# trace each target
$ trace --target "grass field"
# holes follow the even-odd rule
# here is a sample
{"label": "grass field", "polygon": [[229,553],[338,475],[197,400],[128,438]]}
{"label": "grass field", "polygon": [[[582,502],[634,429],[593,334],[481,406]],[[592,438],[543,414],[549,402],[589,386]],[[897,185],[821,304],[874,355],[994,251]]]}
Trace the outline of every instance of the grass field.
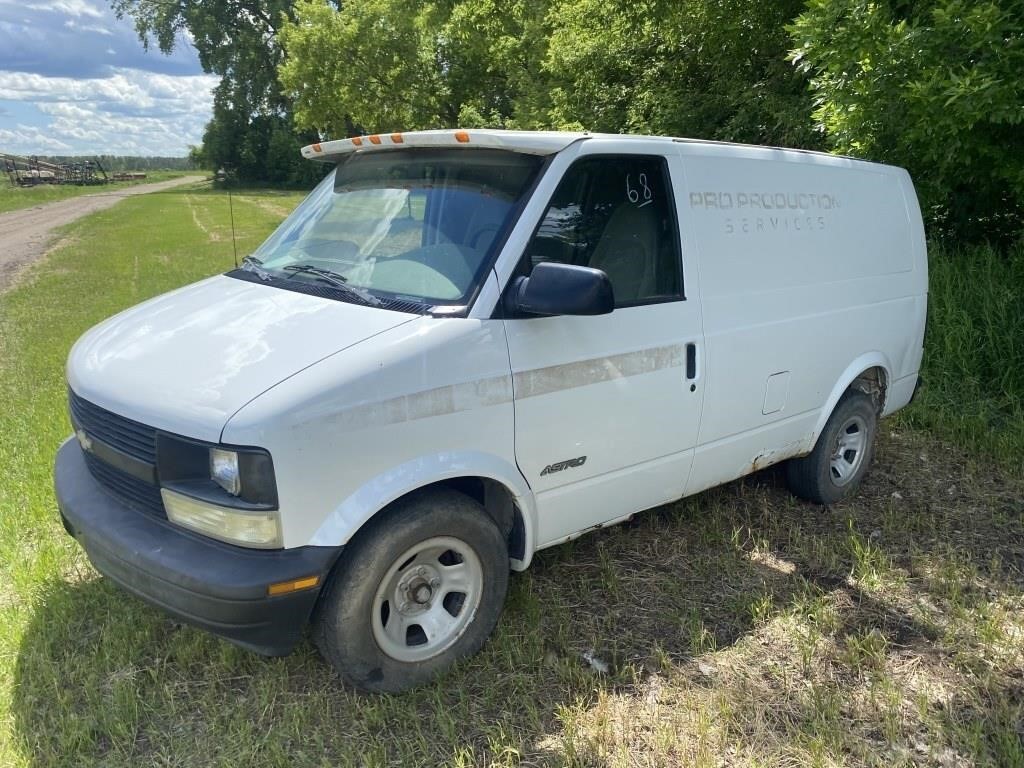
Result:
{"label": "grass field", "polygon": [[[875,467],[857,499],[825,510],[793,500],[771,470],[539,554],[530,572],[513,577],[508,605],[495,636],[482,653],[431,687],[398,697],[367,696],[343,688],[307,641],[289,658],[269,660],[239,650],[127,597],[98,576],[58,523],[51,487],[51,462],[57,446],[68,433],[63,366],[70,345],[88,326],[143,299],[231,266],[227,200],[217,191],[175,191],[130,199],[70,227],[66,240],[32,276],[0,300],[0,575],[0,766],[398,766],[431,765],[713,766],[730,765],[1024,766],[1024,479],[1013,431],[1013,403],[1002,403],[985,382],[976,383],[979,402],[960,424],[932,413],[956,387],[933,381],[932,400],[902,419],[883,422]],[[301,196],[253,191],[234,196],[241,254],[251,249]],[[980,333],[974,316],[961,319],[967,345]],[[598,672],[584,654],[598,656],[608,671]]]}
{"label": "grass field", "polygon": [[65,185],[40,185],[29,187],[13,186],[0,178],[0,213],[34,206],[87,194],[97,194],[127,188],[138,184],[158,182],[186,175],[190,172],[183,171],[149,171],[145,180],[134,182],[116,182],[103,185],[87,186]]}

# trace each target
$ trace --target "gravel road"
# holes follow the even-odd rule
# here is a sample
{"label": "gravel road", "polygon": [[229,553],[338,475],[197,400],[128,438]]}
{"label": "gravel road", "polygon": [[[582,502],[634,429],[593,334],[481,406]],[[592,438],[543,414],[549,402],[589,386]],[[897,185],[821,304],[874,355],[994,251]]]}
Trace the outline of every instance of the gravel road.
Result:
{"label": "gravel road", "polygon": [[32,262],[42,257],[54,242],[56,229],[89,214],[109,208],[125,197],[161,191],[175,187],[202,181],[203,176],[186,176],[166,181],[139,185],[107,192],[100,192],[0,214],[0,293],[10,287],[19,273]]}

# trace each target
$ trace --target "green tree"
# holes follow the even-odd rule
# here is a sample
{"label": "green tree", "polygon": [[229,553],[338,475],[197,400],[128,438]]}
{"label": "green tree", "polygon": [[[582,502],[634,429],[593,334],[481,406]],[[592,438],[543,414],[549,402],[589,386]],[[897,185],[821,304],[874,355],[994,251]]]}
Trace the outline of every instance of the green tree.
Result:
{"label": "green tree", "polygon": [[836,150],[909,168],[927,211],[934,224],[967,239],[999,239],[1019,230],[1024,195],[1024,0],[898,2],[894,0],[812,0],[792,27],[793,61],[810,76],[817,106],[814,115]]}
{"label": "green tree", "polygon": [[284,24],[280,37],[287,56],[279,70],[280,79],[295,106],[296,123],[334,137],[358,133],[460,126],[539,126],[545,120],[526,112],[524,94],[535,93],[546,44],[543,23],[549,0],[471,0],[423,2],[416,0],[350,0],[338,8],[323,0],[298,0],[295,11],[296,21]]}
{"label": "green tree", "polygon": [[552,35],[545,65],[552,79],[551,123],[612,132],[631,131],[814,148],[822,142],[807,120],[811,105],[804,76],[788,67],[784,59],[790,43],[784,27],[802,10],[803,0],[559,0],[551,10]]}
{"label": "green tree", "polygon": [[287,55],[279,77],[294,101],[298,124],[338,137],[358,130],[381,131],[458,125],[527,128],[581,128],[613,132],[638,131],[805,146],[821,143],[808,118],[811,105],[804,77],[784,61],[790,43],[785,28],[802,6],[802,0],[722,0],[427,0],[350,0],[338,8],[323,0],[298,0],[294,21],[284,25],[280,36]]}
{"label": "green tree", "polygon": [[544,66],[550,34],[549,13],[552,0],[464,0],[454,4],[439,36],[439,56],[445,62],[452,91],[459,99],[458,124],[465,127],[502,127],[524,129],[541,129],[550,127],[549,107],[550,103],[549,78]]}
{"label": "green tree", "polygon": [[322,0],[299,0],[295,8],[296,21],[284,24],[280,39],[288,55],[278,73],[289,97],[294,101],[296,123],[334,137],[366,130],[381,131],[452,125],[459,114],[451,100],[433,42],[445,8],[435,3],[412,0],[355,0],[344,3],[340,10]]}
{"label": "green tree", "polygon": [[191,168],[200,169],[208,168],[208,161],[201,145],[190,145],[187,157],[188,162]]}
{"label": "green tree", "polygon": [[[143,44],[148,47],[154,43],[164,53],[170,53],[178,43],[181,33],[187,30],[204,71],[218,75],[222,78],[214,91],[214,113],[204,139],[205,159],[215,167],[229,167],[243,180],[285,181],[301,174],[302,161],[297,151],[292,166],[286,168],[277,163],[274,176],[266,169],[265,158],[254,153],[266,148],[273,132],[291,124],[290,105],[277,80],[277,69],[285,58],[277,39],[279,25],[292,15],[293,0],[112,0],[112,7],[119,18],[130,17]],[[316,136],[306,134],[305,140],[316,141]]]}

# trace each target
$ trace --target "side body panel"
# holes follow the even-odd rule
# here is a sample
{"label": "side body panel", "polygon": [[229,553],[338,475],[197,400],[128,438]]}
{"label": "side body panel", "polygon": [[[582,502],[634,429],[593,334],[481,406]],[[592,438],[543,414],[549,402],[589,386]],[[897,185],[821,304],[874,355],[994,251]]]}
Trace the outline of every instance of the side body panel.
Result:
{"label": "side body panel", "polygon": [[919,214],[908,175],[900,169],[811,154],[752,148],[680,144],[688,191],[681,201],[682,227],[695,233],[700,270],[707,350],[707,393],[696,454],[686,493],[693,493],[811,449],[836,400],[857,375],[871,366],[881,367],[894,394],[900,401],[908,381],[915,380],[920,361],[926,301],[926,269]]}
{"label": "side body panel", "polygon": [[[887,413],[909,400],[919,365],[926,299],[926,265],[920,216],[908,176],[898,169],[766,149],[608,139],[579,141],[558,154],[515,227],[467,319],[419,318],[300,371],[245,406],[226,424],[222,441],[266,446],[274,456],[281,494],[286,546],[342,544],[382,507],[413,489],[447,478],[470,475],[493,478],[511,491],[525,523],[526,555],[512,567],[524,568],[536,550],[810,449],[832,406],[853,377],[868,367],[881,366],[887,374]],[[679,216],[686,301],[618,309],[599,318],[490,319],[556,184],[575,158],[590,154],[661,154],[668,158]],[[685,344],[697,344],[695,390],[685,376]],[[587,462],[564,472],[541,474],[546,465],[587,455]],[[753,195],[767,194],[760,211],[751,209]]]}

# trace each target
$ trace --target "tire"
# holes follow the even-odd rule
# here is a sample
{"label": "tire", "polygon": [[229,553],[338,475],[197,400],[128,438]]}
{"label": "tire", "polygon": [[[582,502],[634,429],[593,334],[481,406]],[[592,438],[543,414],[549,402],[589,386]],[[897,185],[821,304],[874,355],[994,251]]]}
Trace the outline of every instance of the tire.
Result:
{"label": "tire", "polygon": [[509,579],[509,559],[506,541],[484,508],[466,495],[440,487],[418,493],[381,512],[356,535],[346,547],[321,599],[313,619],[313,638],[322,654],[347,683],[366,691],[396,693],[427,683],[458,661],[479,651],[497,624],[503,606]]}
{"label": "tire", "polygon": [[[876,406],[869,396],[856,390],[849,390],[840,400],[827,422],[812,452],[806,456],[790,460],[786,467],[788,486],[793,494],[803,499],[823,505],[831,505],[854,494],[867,471],[873,457],[878,418]],[[844,442],[840,452],[840,441]]]}

